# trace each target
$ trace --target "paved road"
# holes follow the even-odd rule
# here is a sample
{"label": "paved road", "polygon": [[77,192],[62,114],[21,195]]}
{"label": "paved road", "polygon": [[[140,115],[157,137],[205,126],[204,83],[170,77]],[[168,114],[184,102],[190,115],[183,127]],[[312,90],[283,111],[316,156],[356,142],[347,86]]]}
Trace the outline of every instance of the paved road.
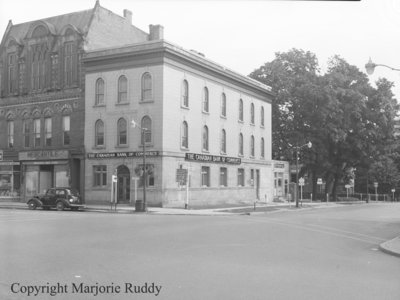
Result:
{"label": "paved road", "polygon": [[[400,234],[400,204],[368,204],[335,208],[273,213],[248,216],[166,216],[131,214],[111,214],[76,212],[0,210],[0,299],[246,299],[391,299],[400,300],[400,259],[380,252],[377,245]],[[107,287],[109,292],[93,296],[97,291]],[[28,289],[42,288],[31,293],[39,296],[27,296]],[[51,286],[58,292],[58,296],[50,296]]]}

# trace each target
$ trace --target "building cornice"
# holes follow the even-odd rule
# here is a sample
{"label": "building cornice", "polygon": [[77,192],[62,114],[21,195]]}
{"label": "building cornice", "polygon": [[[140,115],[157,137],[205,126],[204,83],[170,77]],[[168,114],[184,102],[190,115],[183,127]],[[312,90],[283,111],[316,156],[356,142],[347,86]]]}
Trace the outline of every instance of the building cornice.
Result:
{"label": "building cornice", "polygon": [[270,87],[246,76],[240,74],[210,60],[195,52],[186,50],[178,46],[164,40],[159,40],[143,43],[130,45],[122,47],[101,49],[84,53],[83,60],[87,73],[96,72],[112,69],[116,69],[129,66],[150,65],[154,65],[161,64],[169,60],[180,62],[193,68],[198,69],[204,72],[210,73],[215,76],[221,77],[240,86],[247,88],[262,94],[270,100],[275,96]]}

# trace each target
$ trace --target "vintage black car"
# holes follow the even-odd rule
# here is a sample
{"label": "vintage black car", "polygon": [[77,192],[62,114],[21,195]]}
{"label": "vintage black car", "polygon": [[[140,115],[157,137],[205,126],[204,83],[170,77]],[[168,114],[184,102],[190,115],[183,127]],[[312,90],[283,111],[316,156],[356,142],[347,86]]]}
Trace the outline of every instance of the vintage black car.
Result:
{"label": "vintage black car", "polygon": [[81,198],[78,192],[74,189],[66,187],[59,187],[53,188],[48,189],[44,195],[37,195],[27,201],[29,208],[33,210],[38,207],[42,207],[44,209],[56,208],[58,210],[64,210],[64,208],[69,208],[72,210],[77,210],[84,207],[81,201]]}

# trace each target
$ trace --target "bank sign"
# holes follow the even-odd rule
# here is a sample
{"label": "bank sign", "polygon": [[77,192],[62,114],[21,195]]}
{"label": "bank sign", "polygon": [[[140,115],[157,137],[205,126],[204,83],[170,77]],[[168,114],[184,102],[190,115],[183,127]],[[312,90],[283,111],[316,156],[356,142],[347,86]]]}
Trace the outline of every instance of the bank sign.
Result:
{"label": "bank sign", "polygon": [[218,163],[235,164],[237,165],[241,164],[241,159],[239,158],[222,156],[218,156],[201,154],[190,153],[186,153],[185,160],[190,161],[206,162],[213,163]]}
{"label": "bank sign", "polygon": [[[88,153],[87,155],[88,159],[100,159],[119,158],[127,158],[142,157],[143,155],[143,151],[141,152],[115,152],[95,153]],[[160,156],[159,155],[159,151],[146,151],[146,157]]]}

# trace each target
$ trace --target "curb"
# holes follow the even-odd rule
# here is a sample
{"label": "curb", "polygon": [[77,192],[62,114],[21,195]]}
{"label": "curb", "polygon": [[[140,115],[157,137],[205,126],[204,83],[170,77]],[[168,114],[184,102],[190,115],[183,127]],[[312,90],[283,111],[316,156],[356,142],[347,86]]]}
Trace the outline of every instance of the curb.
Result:
{"label": "curb", "polygon": [[[394,256],[400,257],[400,237],[397,237],[393,239],[380,244],[379,247],[379,248],[381,251]],[[396,250],[393,249],[395,248]]]}

